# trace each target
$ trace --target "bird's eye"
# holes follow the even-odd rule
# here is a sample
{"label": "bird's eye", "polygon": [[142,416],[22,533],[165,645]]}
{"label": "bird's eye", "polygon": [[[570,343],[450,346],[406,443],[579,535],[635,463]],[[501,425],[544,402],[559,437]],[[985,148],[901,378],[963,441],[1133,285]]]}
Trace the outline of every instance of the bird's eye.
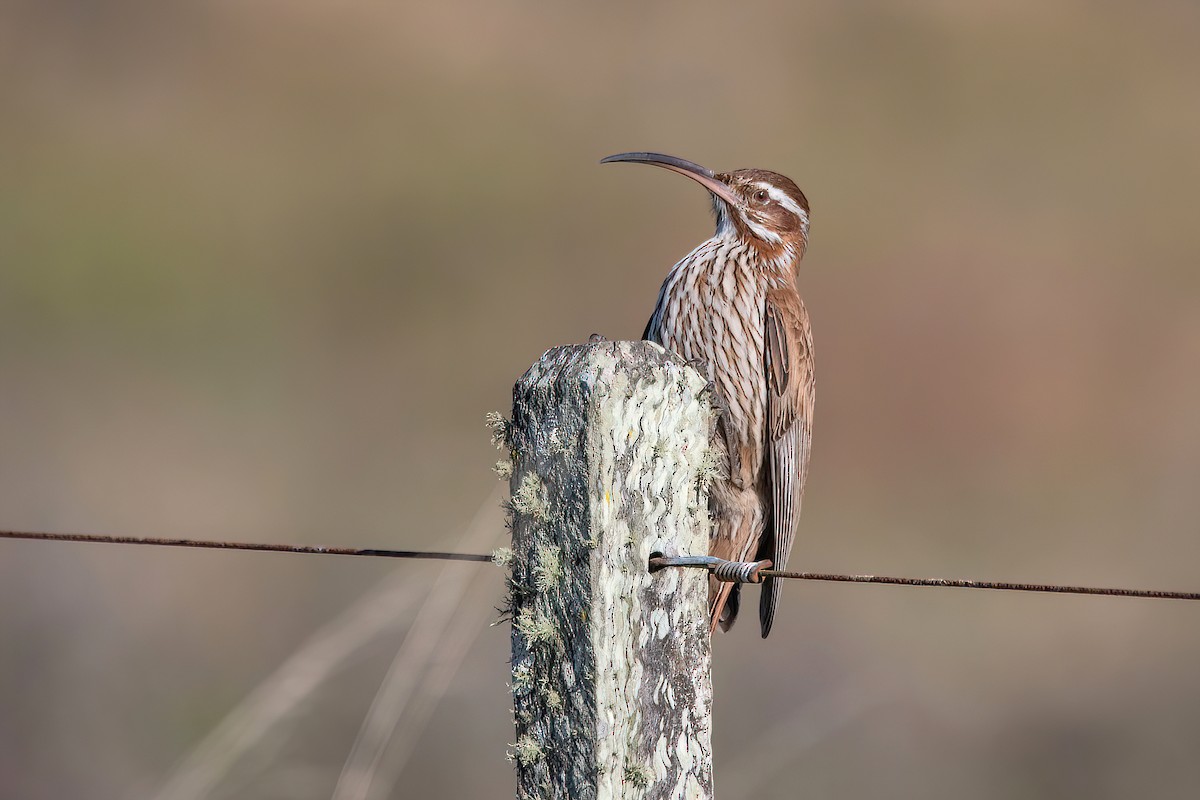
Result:
{"label": "bird's eye", "polygon": [[768,191],[760,189],[754,194],[754,198],[757,202],[764,203],[767,201],[768,195]]}

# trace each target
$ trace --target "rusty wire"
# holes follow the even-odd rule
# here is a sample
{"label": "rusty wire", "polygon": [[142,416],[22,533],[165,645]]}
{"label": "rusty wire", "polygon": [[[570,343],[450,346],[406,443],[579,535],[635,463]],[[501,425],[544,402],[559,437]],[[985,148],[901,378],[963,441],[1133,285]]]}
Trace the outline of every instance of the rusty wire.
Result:
{"label": "rusty wire", "polygon": [[855,575],[775,570],[760,570],[760,576],[818,581],[885,584],[894,585],[961,588],[1050,593],[1148,598],[1156,599],[1200,600],[1200,592],[1192,592],[1079,586],[944,578],[909,578],[872,575]]}
{"label": "rusty wire", "polygon": [[1106,596],[1134,597],[1156,599],[1200,600],[1200,592],[1191,592],[1113,588],[941,578],[913,578],[858,574],[845,574],[791,571],[771,569],[771,561],[749,562],[730,562],[714,557],[673,557],[653,556],[648,563],[651,572],[667,567],[704,568],[721,581],[759,583],[764,578],[772,578],[853,583],[867,583],[910,586],[959,588]]}
{"label": "rusty wire", "polygon": [[491,555],[453,553],[447,552],[295,545],[196,540],[181,538],[159,538],[88,534],[0,531],[0,538],[29,540],[141,545],[251,551],[281,552],[303,554],[357,556],[393,558],[448,560],[476,562],[485,562],[493,560]]}
{"label": "rusty wire", "polygon": [[[1169,591],[943,578],[917,578],[777,570],[769,568],[771,562],[731,562],[709,556],[686,556],[666,557],[657,554],[649,560],[649,571],[654,572],[667,567],[706,569],[720,579],[741,582],[759,582],[765,578],[928,587],[940,587],[1157,599],[1200,600],[1200,592]],[[140,537],[94,534],[0,531],[0,539],[142,545],[245,551],[280,552],[302,554],[487,562],[494,560],[492,555],[428,551],[254,543],[168,538]]]}

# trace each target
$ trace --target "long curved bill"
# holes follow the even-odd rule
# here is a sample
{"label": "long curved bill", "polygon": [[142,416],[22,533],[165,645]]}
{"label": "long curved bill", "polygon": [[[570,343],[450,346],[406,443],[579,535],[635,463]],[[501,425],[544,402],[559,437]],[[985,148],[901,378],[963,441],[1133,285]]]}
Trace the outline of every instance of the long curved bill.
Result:
{"label": "long curved bill", "polygon": [[713,194],[732,206],[740,205],[739,200],[727,184],[717,179],[713,171],[693,162],[680,158],[664,154],[651,152],[628,152],[612,155],[601,159],[601,163],[627,162],[648,164],[661,167],[691,178],[702,185]]}

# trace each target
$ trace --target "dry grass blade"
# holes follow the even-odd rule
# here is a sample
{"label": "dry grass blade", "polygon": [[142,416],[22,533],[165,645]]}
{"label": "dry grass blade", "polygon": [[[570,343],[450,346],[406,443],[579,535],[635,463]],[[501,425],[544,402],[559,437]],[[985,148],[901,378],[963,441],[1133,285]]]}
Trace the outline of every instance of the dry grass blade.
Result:
{"label": "dry grass blade", "polygon": [[[456,638],[453,664],[449,652],[443,652],[447,631],[456,617],[469,587],[477,581],[479,566],[447,565],[440,571],[378,690],[343,768],[333,795],[334,800],[365,800],[371,795],[373,782],[399,724],[415,695],[424,696],[422,721],[409,724],[409,735],[424,725],[437,699],[427,693],[436,686],[442,692],[482,624],[466,622],[467,637],[461,631]],[[498,489],[478,512],[458,546],[468,550],[491,549],[503,529]]]}
{"label": "dry grass blade", "polygon": [[[228,775],[236,763],[255,747],[261,746],[273,729],[295,712],[309,697],[355,653],[373,641],[382,631],[404,619],[428,592],[427,581],[412,581],[411,574],[387,579],[331,622],[323,626],[221,721],[176,768],[156,795],[154,800],[200,800],[209,796]],[[484,510],[497,508],[499,491],[490,494],[463,539],[474,537]],[[474,568],[452,564],[449,569],[463,569],[473,574]]]}
{"label": "dry grass blade", "polygon": [[407,711],[400,720],[388,746],[388,752],[375,771],[368,797],[387,798],[395,796],[393,791],[422,733],[477,638],[495,615],[495,598],[493,590],[487,582],[477,580],[472,583],[468,594],[428,669]]}
{"label": "dry grass blade", "polygon": [[388,580],[375,591],[369,593],[337,618],[320,629],[220,722],[174,771],[157,795],[155,800],[199,800],[208,796],[244,754],[262,742],[272,729],[296,710],[327,678],[338,670],[350,656],[373,640],[380,632],[393,625],[418,603],[424,591],[424,585],[396,578]]}

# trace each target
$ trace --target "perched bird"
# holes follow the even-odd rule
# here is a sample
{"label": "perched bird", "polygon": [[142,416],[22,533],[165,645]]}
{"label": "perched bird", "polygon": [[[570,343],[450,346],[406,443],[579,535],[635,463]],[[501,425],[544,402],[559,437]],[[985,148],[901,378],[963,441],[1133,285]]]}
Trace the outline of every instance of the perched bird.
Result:
{"label": "perched bird", "polygon": [[[802,191],[786,176],[760,169],[742,169],[719,174],[684,159],[657,153],[633,152],[606,157],[602,162],[631,162],[661,166],[697,181],[711,193],[717,231],[677,263],[667,274],[643,338],[660,344],[706,370],[721,408],[717,440],[725,449],[727,470],[711,485],[709,502],[713,525],[709,554],[733,561],[770,559],[779,570],[785,567],[793,542],[809,460],[814,392],[812,341],[809,317],[795,285],[795,272],[807,246],[810,207]],[[711,628],[730,629],[738,613],[740,585],[710,579]],[[781,588],[777,579],[766,578],[762,587],[759,610],[762,637],[769,636]]]}

